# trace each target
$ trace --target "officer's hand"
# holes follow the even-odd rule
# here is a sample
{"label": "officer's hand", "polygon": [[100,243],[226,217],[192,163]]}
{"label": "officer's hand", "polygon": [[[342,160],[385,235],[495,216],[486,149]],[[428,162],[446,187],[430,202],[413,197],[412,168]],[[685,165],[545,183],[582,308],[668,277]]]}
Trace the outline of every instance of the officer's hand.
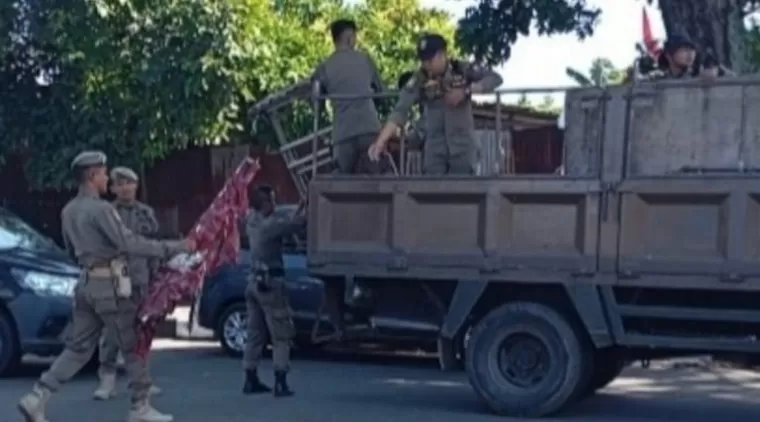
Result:
{"label": "officer's hand", "polygon": [[368,154],[369,157],[372,162],[378,162],[385,151],[386,147],[385,143],[376,141],[369,147]]}
{"label": "officer's hand", "polygon": [[459,105],[466,97],[466,93],[464,89],[460,88],[450,89],[445,95],[444,98],[445,103],[450,106],[454,107]]}
{"label": "officer's hand", "polygon": [[719,69],[716,67],[712,67],[710,68],[706,68],[702,70],[700,74],[700,78],[705,81],[710,82],[714,81],[718,78],[719,74]]}

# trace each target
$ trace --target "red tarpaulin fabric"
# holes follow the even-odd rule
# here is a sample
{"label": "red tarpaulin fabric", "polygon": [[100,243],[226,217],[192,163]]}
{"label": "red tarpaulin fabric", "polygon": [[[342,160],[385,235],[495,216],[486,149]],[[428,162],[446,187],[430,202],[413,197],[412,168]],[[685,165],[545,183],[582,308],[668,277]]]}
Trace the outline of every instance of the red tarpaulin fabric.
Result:
{"label": "red tarpaulin fabric", "polygon": [[654,37],[652,32],[651,25],[645,6],[642,6],[642,37],[643,43],[646,49],[648,54],[653,57],[657,57],[659,55],[660,49],[657,41]]}
{"label": "red tarpaulin fabric", "polygon": [[137,353],[143,358],[147,357],[158,323],[173,311],[178,301],[193,296],[201,287],[206,274],[226,263],[235,261],[239,252],[239,236],[238,223],[248,208],[247,188],[259,169],[258,162],[248,157],[238,167],[234,173],[227,181],[210,206],[201,216],[188,237],[196,242],[198,251],[202,253],[201,263],[184,270],[179,270],[164,266],[151,285],[148,295],[142,300],[138,313],[140,323]]}

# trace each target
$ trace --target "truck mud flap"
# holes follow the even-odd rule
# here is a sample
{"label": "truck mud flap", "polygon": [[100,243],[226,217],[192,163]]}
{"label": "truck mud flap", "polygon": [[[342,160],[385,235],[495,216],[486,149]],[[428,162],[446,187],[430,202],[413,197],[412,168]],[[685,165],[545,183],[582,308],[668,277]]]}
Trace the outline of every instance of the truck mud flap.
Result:
{"label": "truck mud flap", "polygon": [[488,282],[483,280],[463,280],[458,282],[447,313],[444,318],[438,341],[438,354],[439,364],[442,370],[450,370],[458,368],[457,351],[456,343],[455,339],[463,327],[473,308],[488,286]]}

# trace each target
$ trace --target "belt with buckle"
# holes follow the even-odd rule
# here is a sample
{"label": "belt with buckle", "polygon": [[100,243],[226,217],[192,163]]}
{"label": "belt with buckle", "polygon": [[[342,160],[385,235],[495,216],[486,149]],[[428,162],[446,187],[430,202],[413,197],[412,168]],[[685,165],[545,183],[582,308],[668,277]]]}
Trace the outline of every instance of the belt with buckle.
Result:
{"label": "belt with buckle", "polygon": [[86,274],[93,277],[103,277],[107,278],[112,276],[112,269],[108,266],[99,265],[97,266],[93,266],[86,269]]}

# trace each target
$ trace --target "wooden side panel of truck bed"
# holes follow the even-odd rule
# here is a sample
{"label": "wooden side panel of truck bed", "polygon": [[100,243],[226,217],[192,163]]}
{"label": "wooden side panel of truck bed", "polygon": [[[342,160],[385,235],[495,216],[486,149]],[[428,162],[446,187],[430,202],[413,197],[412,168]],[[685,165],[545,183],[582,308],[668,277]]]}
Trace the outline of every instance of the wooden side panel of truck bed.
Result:
{"label": "wooden side panel of truck bed", "polygon": [[315,274],[372,277],[401,277],[466,280],[471,279],[510,280],[543,282],[560,281],[606,273],[605,283],[658,286],[742,289],[760,289],[760,183],[753,177],[689,176],[627,179],[615,189],[603,189],[596,179],[550,176],[545,177],[475,178],[368,178],[329,177],[316,179],[310,186],[308,250],[310,268]]}
{"label": "wooden side panel of truck bed", "polygon": [[621,200],[620,212],[616,224],[619,232],[618,265],[620,284],[645,285],[656,287],[760,290],[760,181],[756,176],[714,176],[644,177],[625,180],[617,190]]}
{"label": "wooden side panel of truck bed", "polygon": [[328,177],[314,181],[310,187],[310,211],[308,250],[311,269],[317,273],[325,273],[388,276],[401,272],[410,277],[459,279],[480,277],[485,273],[495,277],[511,272],[534,273],[536,277],[552,277],[552,273],[593,273],[596,268],[598,218],[600,191],[598,182],[592,179],[565,178],[561,177],[496,179],[474,178],[421,178],[384,179]]}
{"label": "wooden side panel of truck bed", "polygon": [[[711,169],[760,168],[760,120],[755,118],[760,112],[760,77],[754,75],[737,78],[725,78],[706,85],[699,80],[667,80],[603,88],[578,88],[567,92],[565,102],[566,119],[564,165],[568,176],[597,176],[602,166],[604,150],[617,150],[626,151],[624,158],[625,166],[619,174],[629,176],[649,176],[673,174],[685,167]],[[618,99],[625,104],[626,114],[624,119],[613,123],[610,106]]]}

